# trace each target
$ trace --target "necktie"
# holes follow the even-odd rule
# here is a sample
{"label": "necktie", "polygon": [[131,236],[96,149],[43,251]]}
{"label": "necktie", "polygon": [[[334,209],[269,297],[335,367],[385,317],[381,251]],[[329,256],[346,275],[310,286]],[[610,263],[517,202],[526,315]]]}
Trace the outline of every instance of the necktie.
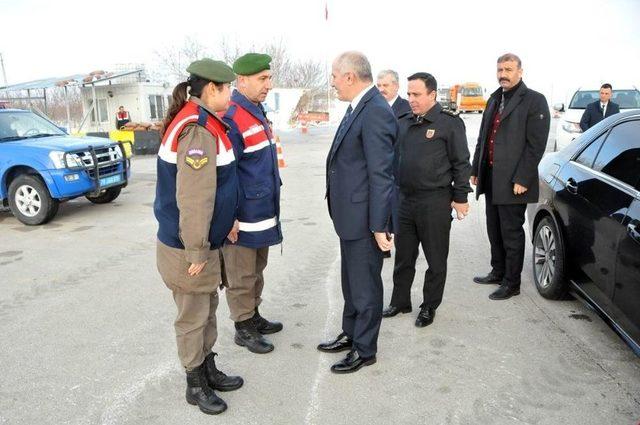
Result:
{"label": "necktie", "polygon": [[352,113],[353,109],[351,105],[349,105],[336,133],[335,140],[339,140],[346,127],[349,117]]}
{"label": "necktie", "polygon": [[505,105],[505,98],[504,93],[502,93],[498,113],[501,115]]}
{"label": "necktie", "polygon": [[602,104],[601,105],[601,109],[603,117],[605,116],[605,109],[606,105],[604,103]]}

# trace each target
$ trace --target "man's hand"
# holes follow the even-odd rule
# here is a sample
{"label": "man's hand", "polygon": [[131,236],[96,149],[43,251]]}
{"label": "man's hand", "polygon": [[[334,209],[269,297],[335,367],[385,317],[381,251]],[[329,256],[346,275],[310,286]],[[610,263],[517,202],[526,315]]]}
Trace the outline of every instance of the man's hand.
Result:
{"label": "man's hand", "polygon": [[393,237],[387,238],[388,233],[384,232],[374,232],[374,236],[377,243],[381,251],[390,251],[393,246]]}
{"label": "man's hand", "polygon": [[475,186],[477,186],[478,179],[477,176],[471,176],[470,179],[470,183]]}
{"label": "man's hand", "polygon": [[206,264],[206,262],[198,264],[191,264],[188,270],[188,274],[193,277],[193,276],[197,276],[204,268]]}
{"label": "man's hand", "polygon": [[234,220],[234,224],[232,229],[227,237],[228,240],[232,243],[236,243],[238,239],[239,225],[239,224],[238,220]]}
{"label": "man's hand", "polygon": [[516,183],[515,182],[513,189],[514,196],[515,195],[520,195],[525,193],[528,189],[525,187]]}
{"label": "man's hand", "polygon": [[453,208],[456,212],[458,220],[462,220],[463,219],[468,215],[469,211],[469,204],[468,202],[464,203],[460,203],[452,202],[451,204],[451,208]]}

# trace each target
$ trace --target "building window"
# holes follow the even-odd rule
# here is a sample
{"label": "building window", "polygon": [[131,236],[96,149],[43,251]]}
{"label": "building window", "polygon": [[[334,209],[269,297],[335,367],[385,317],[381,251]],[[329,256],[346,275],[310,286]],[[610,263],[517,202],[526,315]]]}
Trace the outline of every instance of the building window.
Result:
{"label": "building window", "polygon": [[163,96],[159,95],[149,95],[150,115],[150,119],[159,120],[163,118],[165,114],[165,100]]}

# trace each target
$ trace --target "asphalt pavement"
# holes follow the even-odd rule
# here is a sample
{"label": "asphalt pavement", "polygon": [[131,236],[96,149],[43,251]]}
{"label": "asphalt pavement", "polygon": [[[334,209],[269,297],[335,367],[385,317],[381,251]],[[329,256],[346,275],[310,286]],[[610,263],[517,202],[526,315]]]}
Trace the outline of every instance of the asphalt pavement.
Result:
{"label": "asphalt pavement", "polygon": [[[0,424],[417,424],[637,424],[640,419],[640,360],[596,314],[577,300],[547,301],[537,294],[532,279],[530,243],[527,248],[521,295],[505,301],[490,301],[487,296],[494,288],[472,283],[472,276],[489,272],[489,245],[485,228],[483,199],[471,201],[471,213],[465,220],[453,222],[448,277],[444,300],[433,325],[419,330],[413,324],[417,311],[382,321],[377,364],[350,375],[331,375],[328,367],[342,356],[318,353],[316,344],[339,333],[342,299],[339,280],[339,246],[324,203],[325,159],[335,127],[312,127],[306,135],[297,130],[282,133],[284,155],[282,209],[284,245],[270,249],[262,314],[285,323],[283,332],[269,336],[277,348],[271,353],[259,356],[233,344],[233,326],[223,294],[218,312],[218,364],[225,372],[243,375],[246,384],[238,391],[220,394],[229,404],[228,412],[216,417],[207,416],[184,401],[185,377],[177,358],[173,325],[176,309],[155,268],[155,221],[152,211],[155,187],[155,157],[134,157],[130,184],[113,204],[94,205],[82,198],[63,204],[56,219],[43,227],[23,226],[7,212],[0,213]],[[471,151],[475,147],[480,115],[464,115]],[[418,307],[426,263],[421,254],[413,290],[413,304]],[[392,260],[384,260],[385,306],[391,294]]]}

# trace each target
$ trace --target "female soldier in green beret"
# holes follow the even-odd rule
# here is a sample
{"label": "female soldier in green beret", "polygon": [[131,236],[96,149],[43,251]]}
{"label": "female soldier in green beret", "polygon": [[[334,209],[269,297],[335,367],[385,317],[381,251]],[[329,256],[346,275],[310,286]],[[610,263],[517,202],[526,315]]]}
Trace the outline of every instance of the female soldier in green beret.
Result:
{"label": "female soldier in green beret", "polygon": [[154,211],[158,222],[157,267],[166,286],[171,289],[178,311],[175,327],[179,358],[186,371],[187,379],[186,399],[188,403],[198,406],[206,414],[217,414],[226,410],[227,404],[215,394],[214,390],[227,391],[238,389],[244,384],[242,378],[226,375],[217,369],[212,348],[217,338],[216,313],[221,275],[219,249],[232,229],[235,218],[238,192],[235,158],[232,146],[227,136],[228,126],[218,118],[217,112],[227,109],[230,98],[230,82],[236,79],[232,69],[222,62],[209,59],[194,61],[187,69],[190,78],[174,87],[171,104],[164,122],[163,138],[157,161],[157,185]]}

